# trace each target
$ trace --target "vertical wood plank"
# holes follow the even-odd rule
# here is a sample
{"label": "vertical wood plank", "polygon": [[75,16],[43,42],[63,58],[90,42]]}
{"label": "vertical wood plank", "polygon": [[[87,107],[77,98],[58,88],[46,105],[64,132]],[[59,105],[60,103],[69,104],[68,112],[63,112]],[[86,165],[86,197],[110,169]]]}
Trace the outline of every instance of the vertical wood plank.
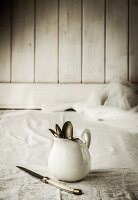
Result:
{"label": "vertical wood plank", "polygon": [[36,3],[36,54],[36,59],[35,78],[36,82],[57,82],[58,77],[57,79],[58,72],[57,74],[58,66],[58,0],[37,0]]}
{"label": "vertical wood plank", "polygon": [[128,0],[107,0],[106,17],[106,82],[110,81],[113,77],[121,77],[126,80],[128,79]]}
{"label": "vertical wood plank", "polygon": [[138,83],[138,1],[136,0],[131,0],[130,3],[130,27],[129,25],[130,31],[129,30],[130,35],[129,37],[130,41],[129,46],[130,46],[129,57],[129,80],[134,83]]}
{"label": "vertical wood plank", "polygon": [[79,0],[60,0],[59,9],[59,82],[81,82],[81,1]]}
{"label": "vertical wood plank", "polygon": [[12,82],[33,82],[34,80],[34,0],[13,0],[13,19],[12,24],[13,22],[12,33]]}
{"label": "vertical wood plank", "polygon": [[85,82],[104,82],[104,9],[104,0],[86,0],[84,1],[83,10],[83,54],[82,77],[82,81]]}
{"label": "vertical wood plank", "polygon": [[10,21],[11,9],[11,4],[9,0],[1,0],[0,3],[0,82],[10,82],[10,52],[11,34],[11,25]]}

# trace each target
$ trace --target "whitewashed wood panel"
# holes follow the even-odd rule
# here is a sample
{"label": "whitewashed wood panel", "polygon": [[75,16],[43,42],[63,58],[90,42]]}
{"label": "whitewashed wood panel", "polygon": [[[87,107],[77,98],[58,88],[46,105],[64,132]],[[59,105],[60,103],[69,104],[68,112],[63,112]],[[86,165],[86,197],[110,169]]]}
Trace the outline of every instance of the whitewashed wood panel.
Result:
{"label": "whitewashed wood panel", "polygon": [[130,33],[129,31],[130,35],[129,36],[130,41],[129,45],[130,43],[129,60],[129,79],[130,81],[135,83],[136,81],[138,84],[138,1],[136,0],[131,0],[130,3],[130,24],[129,29],[130,27]]}
{"label": "whitewashed wood panel", "polygon": [[60,0],[59,3],[59,82],[81,82],[81,1],[79,0]]}
{"label": "whitewashed wood panel", "polygon": [[[115,76],[120,76],[127,80],[128,79],[134,83],[138,82],[138,4],[138,0],[53,0],[1,0],[0,3],[0,82],[24,82],[63,83],[80,83],[81,81],[84,83],[103,83],[105,79],[107,82]],[[10,9],[12,3],[12,13]]]}
{"label": "whitewashed wood panel", "polygon": [[34,0],[13,0],[13,11],[12,32],[12,82],[33,82],[34,80]]}
{"label": "whitewashed wood panel", "polygon": [[82,69],[82,81],[85,82],[100,82],[98,83],[104,82],[104,13],[105,9],[104,0],[86,0],[84,1],[83,10],[83,51],[82,58],[83,62]]}
{"label": "whitewashed wood panel", "polygon": [[0,3],[0,82],[10,82],[10,57],[11,37],[11,25],[10,21],[11,13],[10,7],[11,9],[11,3],[7,0],[1,0]]}
{"label": "whitewashed wood panel", "polygon": [[57,79],[58,73],[57,74],[58,66],[58,0],[36,0],[36,43],[35,56],[36,60],[35,67],[35,81],[38,82],[57,82],[58,78]]}
{"label": "whitewashed wood panel", "polygon": [[128,0],[107,0],[106,11],[106,81],[110,80],[114,77],[121,77],[126,80],[128,79]]}

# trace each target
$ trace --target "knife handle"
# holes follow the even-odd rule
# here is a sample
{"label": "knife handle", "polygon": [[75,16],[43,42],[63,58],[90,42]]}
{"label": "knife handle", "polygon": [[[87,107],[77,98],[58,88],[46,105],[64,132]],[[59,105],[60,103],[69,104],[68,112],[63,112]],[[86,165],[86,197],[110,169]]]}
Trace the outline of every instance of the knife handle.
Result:
{"label": "knife handle", "polygon": [[65,185],[65,184],[58,181],[53,180],[47,177],[43,177],[42,182],[47,183],[53,186],[62,190],[63,191],[77,195],[79,195],[83,194],[81,189],[76,189]]}

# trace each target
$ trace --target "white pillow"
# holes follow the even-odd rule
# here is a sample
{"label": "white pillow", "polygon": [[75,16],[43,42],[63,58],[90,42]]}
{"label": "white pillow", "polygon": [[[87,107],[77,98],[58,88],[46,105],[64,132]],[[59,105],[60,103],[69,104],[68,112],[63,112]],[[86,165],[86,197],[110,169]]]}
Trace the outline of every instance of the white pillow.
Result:
{"label": "white pillow", "polygon": [[119,79],[114,79],[112,82],[107,85],[104,92],[107,98],[106,99],[104,105],[109,106],[111,106],[119,108],[126,110],[129,110],[134,107],[138,105],[138,96],[135,92],[132,86],[132,85],[127,82],[125,82]]}
{"label": "white pillow", "polygon": [[[84,113],[90,109],[92,112],[92,110],[97,113],[98,112],[101,110],[103,114],[103,111],[108,109],[109,113],[110,112],[112,107],[115,108],[124,110],[130,110],[130,109],[135,107],[138,106],[138,93],[137,95],[132,85],[119,79],[114,79],[111,83],[107,84],[103,90],[93,90],[90,95],[86,99],[84,102],[79,102],[75,103],[73,107],[76,111],[80,113],[84,112]],[[136,112],[138,108],[134,109],[132,110]],[[115,111],[116,113],[116,110],[115,109],[113,110],[112,108],[112,112]],[[109,110],[108,108],[109,106]]]}

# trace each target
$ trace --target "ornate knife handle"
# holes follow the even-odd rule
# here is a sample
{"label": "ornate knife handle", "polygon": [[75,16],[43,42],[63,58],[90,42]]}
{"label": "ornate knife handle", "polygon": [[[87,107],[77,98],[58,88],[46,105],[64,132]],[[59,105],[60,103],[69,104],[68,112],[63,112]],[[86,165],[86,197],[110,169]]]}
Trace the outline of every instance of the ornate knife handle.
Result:
{"label": "ornate knife handle", "polygon": [[58,181],[53,180],[47,177],[44,177],[42,180],[42,182],[49,184],[52,186],[53,186],[62,190],[63,191],[77,195],[79,195],[83,194],[82,191],[83,190],[73,188],[65,185],[65,184],[62,183]]}

